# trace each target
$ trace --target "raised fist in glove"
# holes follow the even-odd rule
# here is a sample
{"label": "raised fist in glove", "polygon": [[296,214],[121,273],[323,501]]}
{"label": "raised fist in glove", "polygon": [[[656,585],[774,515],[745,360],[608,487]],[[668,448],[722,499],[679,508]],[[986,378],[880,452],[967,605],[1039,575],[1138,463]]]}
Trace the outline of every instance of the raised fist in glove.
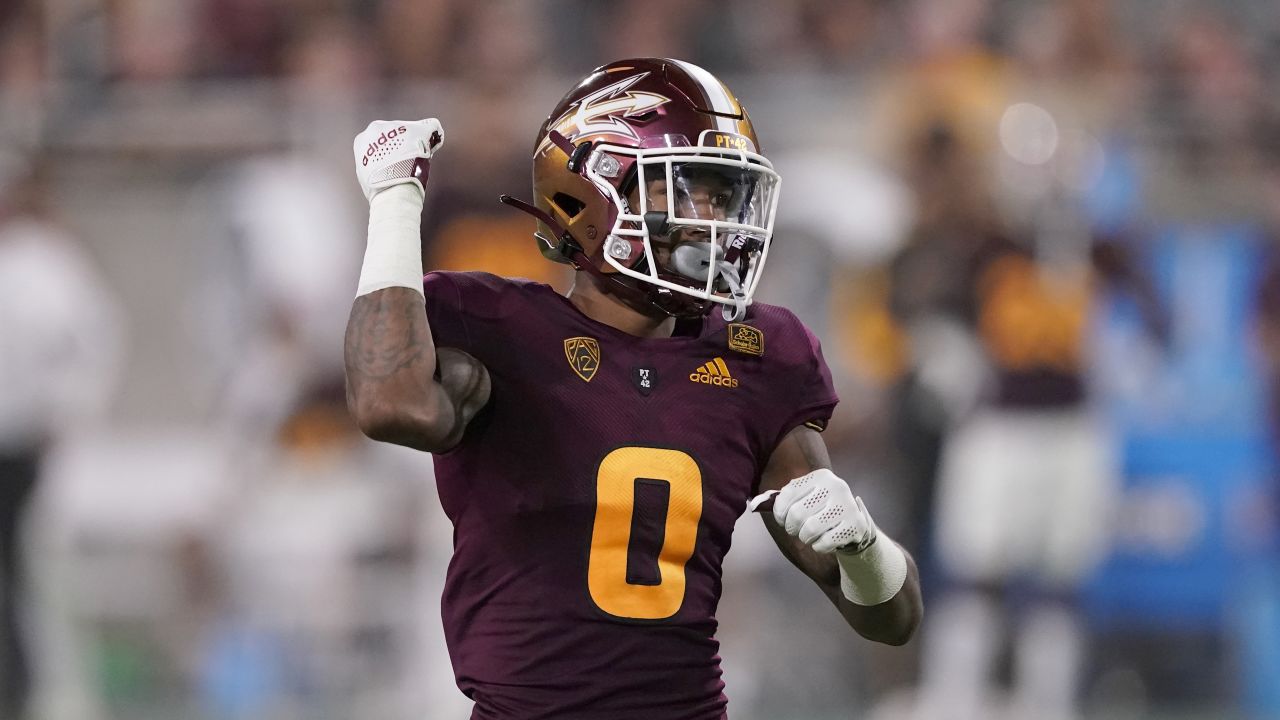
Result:
{"label": "raised fist in glove", "polygon": [[860,498],[856,497],[845,482],[828,469],[819,469],[790,481],[780,490],[766,492],[753,499],[748,506],[749,511],[770,512],[779,526],[818,553],[835,555],[840,572],[840,588],[845,597],[855,604],[866,606],[878,605],[894,597],[904,585],[908,572],[907,556],[894,541],[881,535]]}
{"label": "raised fist in glove", "polygon": [[[860,498],[854,496],[846,482],[827,469],[819,469],[793,480],[772,495],[772,513],[775,520],[786,532],[812,547],[814,551],[825,554],[839,550],[851,553],[859,553],[876,541],[877,529]],[[765,500],[764,495],[756,500]]]}
{"label": "raised fist in glove", "polygon": [[357,178],[367,199],[372,200],[373,195],[384,188],[403,183],[413,183],[423,190],[428,176],[430,157],[442,146],[444,137],[441,125],[436,118],[414,121],[374,121],[354,139],[353,147]]}

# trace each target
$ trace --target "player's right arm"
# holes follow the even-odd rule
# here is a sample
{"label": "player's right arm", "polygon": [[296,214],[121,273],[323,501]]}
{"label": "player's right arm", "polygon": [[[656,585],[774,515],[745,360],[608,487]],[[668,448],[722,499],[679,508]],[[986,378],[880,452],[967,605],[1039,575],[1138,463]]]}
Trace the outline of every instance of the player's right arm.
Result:
{"label": "player's right arm", "polygon": [[468,421],[487,403],[490,388],[487,370],[474,358],[461,351],[435,347],[428,322],[422,285],[423,270],[419,234],[425,181],[431,155],[443,143],[441,124],[432,119],[413,122],[376,121],[355,138],[354,148],[357,176],[370,204],[369,239],[356,298],[353,304],[344,341],[348,407],[362,432],[374,439],[432,452],[444,451],[459,443]]}

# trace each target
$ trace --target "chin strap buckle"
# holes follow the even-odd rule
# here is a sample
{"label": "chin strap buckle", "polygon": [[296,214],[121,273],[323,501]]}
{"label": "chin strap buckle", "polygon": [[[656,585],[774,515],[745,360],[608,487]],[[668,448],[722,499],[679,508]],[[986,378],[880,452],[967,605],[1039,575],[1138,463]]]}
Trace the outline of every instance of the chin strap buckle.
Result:
{"label": "chin strap buckle", "polygon": [[569,233],[566,232],[560,236],[556,246],[556,251],[568,260],[575,270],[582,270],[583,266],[579,259],[585,255],[581,247],[572,237]]}

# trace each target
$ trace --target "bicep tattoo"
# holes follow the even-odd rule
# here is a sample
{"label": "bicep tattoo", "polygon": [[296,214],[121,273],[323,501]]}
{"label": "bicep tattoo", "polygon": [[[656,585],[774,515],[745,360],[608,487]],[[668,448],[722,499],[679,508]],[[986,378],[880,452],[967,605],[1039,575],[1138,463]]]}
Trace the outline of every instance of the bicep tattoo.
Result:
{"label": "bicep tattoo", "polygon": [[420,295],[409,288],[388,288],[356,298],[353,304],[346,335],[345,356],[348,373],[372,381],[389,378],[411,368],[419,368],[425,381],[430,382],[435,362],[435,351]]}

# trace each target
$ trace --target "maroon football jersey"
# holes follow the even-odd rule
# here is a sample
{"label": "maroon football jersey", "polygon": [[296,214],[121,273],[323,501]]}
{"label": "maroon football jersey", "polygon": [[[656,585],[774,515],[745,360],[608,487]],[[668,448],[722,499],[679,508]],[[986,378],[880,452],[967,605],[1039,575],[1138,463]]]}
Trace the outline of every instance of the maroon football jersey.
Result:
{"label": "maroon football jersey", "polygon": [[486,365],[493,385],[489,404],[471,423],[458,447],[434,457],[442,507],[454,525],[454,549],[442,601],[443,623],[458,685],[476,703],[473,719],[622,718],[714,720],[725,716],[714,614],[721,591],[721,568],[735,522],[755,492],[771,451],[786,433],[801,423],[824,425],[837,401],[818,342],[791,312],[755,303],[742,323],[726,323],[718,311],[708,314],[697,334],[660,339],[637,338],[588,318],[548,286],[485,274],[435,272],[423,280],[428,314],[436,345],[465,350]]}

